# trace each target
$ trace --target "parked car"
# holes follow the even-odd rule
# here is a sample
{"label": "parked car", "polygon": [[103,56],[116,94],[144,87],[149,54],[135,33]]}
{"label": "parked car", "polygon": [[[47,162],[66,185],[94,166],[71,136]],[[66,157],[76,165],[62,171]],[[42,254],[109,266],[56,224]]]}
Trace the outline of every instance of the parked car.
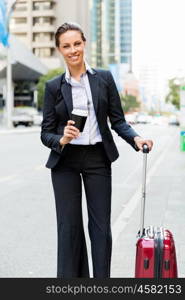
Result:
{"label": "parked car", "polygon": [[42,114],[38,112],[36,108],[32,107],[28,107],[24,106],[26,107],[15,107],[13,112],[13,116],[12,118],[13,124],[15,127],[19,125],[29,126],[36,125],[40,126],[42,122]]}
{"label": "parked car", "polygon": [[148,124],[152,124],[153,120],[153,116],[149,115],[147,117],[147,122]]}
{"label": "parked car", "polygon": [[139,112],[136,119],[138,124],[147,124],[148,122],[148,114],[144,112],[140,112],[140,114]]}
{"label": "parked car", "polygon": [[32,116],[33,120],[33,124],[35,125],[39,125],[40,126],[42,122],[43,116],[42,118],[42,114],[38,112],[36,108],[32,107],[24,107],[21,109],[25,111],[24,112]]}
{"label": "parked car", "polygon": [[168,122],[168,118],[167,117],[160,114],[157,114],[153,116],[152,125],[166,126]]}
{"label": "parked car", "polygon": [[175,115],[171,115],[169,118],[168,124],[171,125],[179,126],[180,124],[180,123],[177,116]]}
{"label": "parked car", "polygon": [[125,113],[125,117],[126,121],[130,124],[136,124],[137,122],[136,121],[137,113],[127,113],[126,115]]}
{"label": "parked car", "polygon": [[33,121],[33,116],[32,116],[26,112],[21,108],[15,107],[17,108],[14,108],[12,119],[13,126],[16,127],[19,125],[30,126],[32,126],[34,122]]}

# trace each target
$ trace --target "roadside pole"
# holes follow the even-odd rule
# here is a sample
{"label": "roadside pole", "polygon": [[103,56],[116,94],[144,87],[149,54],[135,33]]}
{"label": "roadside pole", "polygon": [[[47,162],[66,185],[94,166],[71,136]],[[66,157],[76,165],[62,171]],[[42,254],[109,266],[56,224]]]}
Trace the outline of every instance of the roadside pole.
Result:
{"label": "roadside pole", "polygon": [[185,84],[184,80],[181,80],[180,89],[180,130],[181,128],[180,137],[180,149],[181,151],[185,151]]}
{"label": "roadside pole", "polygon": [[12,76],[12,68],[11,49],[11,42],[9,41],[10,33],[10,27],[9,29],[10,22],[10,18],[14,8],[16,1],[17,0],[4,0],[6,4],[6,20],[7,40],[8,41],[6,45],[7,53],[7,62],[6,81],[6,95],[5,112],[6,116],[5,117],[5,123],[7,128],[10,129],[13,127],[12,120],[12,115],[14,103],[13,87]]}
{"label": "roadside pole", "polygon": [[180,87],[180,124],[183,129],[185,129],[185,82],[183,82]]}
{"label": "roadside pole", "polygon": [[13,95],[12,78],[12,71],[11,58],[11,54],[10,43],[7,48],[7,65],[6,82],[6,126],[9,130],[10,129],[13,127],[12,122],[13,103]]}

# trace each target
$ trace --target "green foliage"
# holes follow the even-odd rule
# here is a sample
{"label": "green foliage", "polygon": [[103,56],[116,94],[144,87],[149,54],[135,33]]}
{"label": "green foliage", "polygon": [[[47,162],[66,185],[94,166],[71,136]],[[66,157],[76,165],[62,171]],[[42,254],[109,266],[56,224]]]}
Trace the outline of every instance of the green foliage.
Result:
{"label": "green foliage", "polygon": [[122,94],[120,95],[122,107],[124,111],[125,112],[129,112],[133,111],[140,106],[140,104],[137,100],[135,96],[131,95],[127,95],[123,96]]}
{"label": "green foliage", "polygon": [[167,103],[171,103],[172,104],[178,109],[180,108],[180,88],[179,84],[174,83],[178,80],[175,78],[171,79],[170,79],[168,83],[169,87],[169,92],[166,97],[165,100]]}
{"label": "green foliage", "polygon": [[42,110],[43,104],[44,95],[45,87],[45,83],[49,80],[63,73],[64,71],[63,69],[59,68],[58,69],[54,69],[49,71],[46,75],[41,76],[37,85],[38,97],[38,109],[41,110]]}

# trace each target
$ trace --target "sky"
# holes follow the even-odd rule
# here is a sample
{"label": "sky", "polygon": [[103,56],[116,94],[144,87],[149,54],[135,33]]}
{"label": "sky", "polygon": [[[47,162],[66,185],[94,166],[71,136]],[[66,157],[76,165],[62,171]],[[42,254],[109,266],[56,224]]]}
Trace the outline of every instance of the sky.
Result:
{"label": "sky", "polygon": [[185,75],[185,0],[133,0],[133,65],[136,70],[142,65],[156,64],[161,67],[161,72],[164,72],[167,77],[171,77],[174,75]]}

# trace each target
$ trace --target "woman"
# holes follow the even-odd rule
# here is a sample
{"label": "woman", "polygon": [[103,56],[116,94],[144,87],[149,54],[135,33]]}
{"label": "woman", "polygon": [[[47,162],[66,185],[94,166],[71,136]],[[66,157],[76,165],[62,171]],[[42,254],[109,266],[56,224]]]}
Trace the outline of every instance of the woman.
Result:
{"label": "woman", "polygon": [[[102,278],[110,277],[111,252],[112,244],[110,220],[111,216],[111,163],[117,159],[119,155],[110,130],[107,123],[108,116],[112,128],[137,151],[142,149],[143,144],[147,144],[151,151],[152,141],[141,138],[126,122],[121,106],[119,95],[111,73],[106,70],[97,70],[91,68],[84,59],[84,55],[86,40],[81,29],[77,24],[65,23],[57,29],[55,36],[57,49],[62,55],[66,64],[66,72],[46,83],[41,139],[44,145],[52,149],[46,167],[50,168],[56,204],[58,235],[58,254],[57,277],[67,278],[76,277],[89,277],[88,258],[83,226],[81,201],[83,180],[86,196],[88,212],[88,226],[91,243],[93,267],[93,277]],[[88,115],[83,132],[79,132],[71,118],[72,109],[83,109],[86,108]]]}

